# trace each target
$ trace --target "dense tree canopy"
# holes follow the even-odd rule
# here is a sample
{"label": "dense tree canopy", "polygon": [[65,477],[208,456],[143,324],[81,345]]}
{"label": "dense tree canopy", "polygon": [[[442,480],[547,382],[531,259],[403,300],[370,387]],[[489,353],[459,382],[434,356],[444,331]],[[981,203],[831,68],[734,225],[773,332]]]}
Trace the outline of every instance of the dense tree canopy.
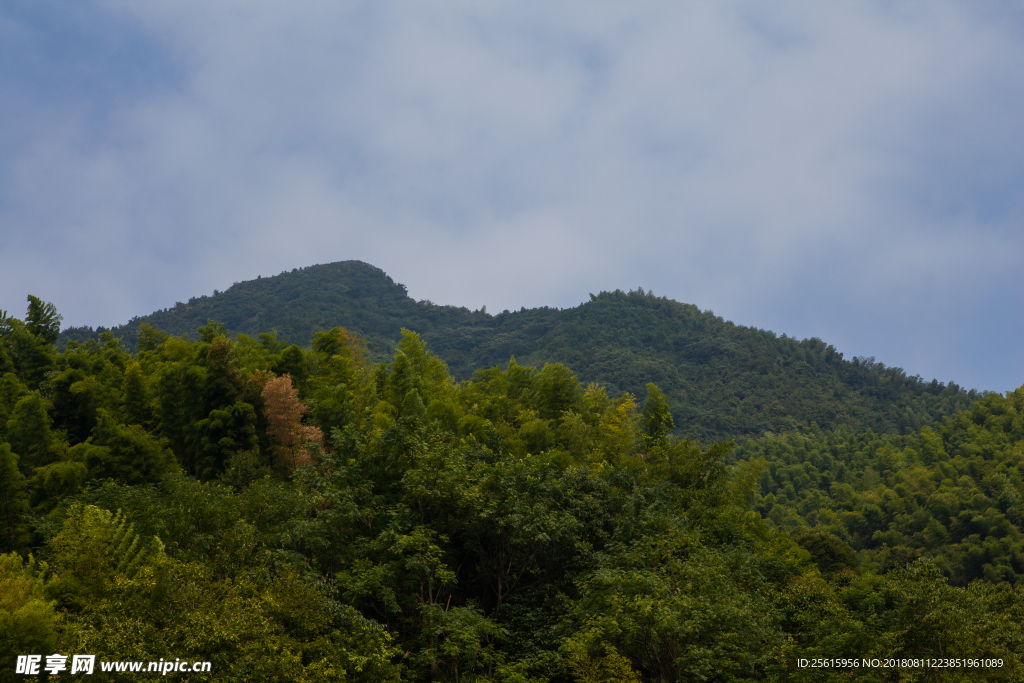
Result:
{"label": "dense tree canopy", "polygon": [[963,585],[975,579],[1016,583],[1024,576],[1024,479],[1024,386],[1007,396],[989,395],[955,417],[911,435],[879,435],[845,430],[826,432],[816,429],[764,437],[744,444],[736,454],[742,459],[762,458],[770,462],[755,496],[754,508],[784,528],[799,532],[812,528],[857,551],[865,566],[879,572],[920,557],[928,557],[956,584]]}
{"label": "dense tree canopy", "polygon": [[[373,364],[363,343],[339,327],[316,333],[307,348],[286,344],[270,334],[228,337],[224,326],[209,321],[192,341],[142,325],[133,352],[110,333],[56,351],[51,307],[30,301],[29,323],[5,317],[0,352],[6,364],[0,382],[0,648],[0,680],[14,679],[13,658],[25,653],[94,652],[102,658],[151,661],[177,657],[210,661],[214,668],[193,680],[589,682],[593,681],[1016,680],[1024,673],[1024,594],[1018,583],[1022,389],[1007,397],[990,396],[939,426],[901,435],[807,429],[746,442],[699,443],[672,435],[675,422],[666,393],[650,382],[639,395],[581,382],[566,364],[530,365],[514,358],[458,382],[418,334],[404,330],[388,362]],[[997,658],[1000,667],[891,670],[873,667],[799,668],[798,660],[820,658]]]}
{"label": "dense tree canopy", "polygon": [[[674,435],[707,442],[817,425],[826,430],[844,425],[857,430],[909,433],[966,407],[978,396],[951,383],[927,382],[866,358],[847,359],[820,339],[799,340],[731,323],[706,311],[642,291],[603,292],[578,307],[561,310],[548,307],[495,314],[412,300],[404,287],[375,267],[354,260],[293,270],[273,277],[238,283],[225,292],[197,298],[135,320],[115,330],[132,349],[140,338],[140,324],[149,324],[174,335],[196,334],[211,319],[224,321],[228,329],[255,337],[274,329],[279,340],[302,345],[338,324],[365,339],[372,360],[387,363],[403,328],[418,332],[458,380],[470,379],[477,369],[505,364],[512,355],[527,365],[563,364],[576,372],[584,384],[599,381],[613,396],[625,392],[643,396],[647,384],[654,381],[664,393],[674,420]],[[90,327],[64,332],[64,340],[100,339]],[[297,361],[298,346],[289,358]]]}

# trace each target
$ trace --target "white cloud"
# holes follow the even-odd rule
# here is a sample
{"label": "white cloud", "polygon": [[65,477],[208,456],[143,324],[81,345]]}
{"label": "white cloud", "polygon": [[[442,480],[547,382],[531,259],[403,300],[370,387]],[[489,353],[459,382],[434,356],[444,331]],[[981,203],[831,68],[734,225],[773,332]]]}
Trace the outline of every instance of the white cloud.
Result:
{"label": "white cloud", "polygon": [[[558,3],[373,4],[175,2],[93,5],[148,36],[169,65],[150,86],[116,100],[100,118],[29,105],[53,121],[19,146],[0,178],[1,306],[15,308],[26,287],[56,300],[71,323],[111,324],[238,280],[317,262],[361,258],[385,269],[417,298],[497,310],[539,305],[574,305],[594,290],[642,285],[746,323],[825,338],[921,372],[992,380],[998,368],[971,364],[955,349],[923,352],[963,299],[986,300],[1001,308],[1024,301],[1024,285],[1006,290],[1007,275],[1024,267],[1020,199],[1024,46],[1013,6],[955,3]],[[909,306],[932,312],[893,335],[881,328]],[[1007,363],[1021,347],[1007,340],[1000,357]],[[47,99],[24,91],[25,103]]]}

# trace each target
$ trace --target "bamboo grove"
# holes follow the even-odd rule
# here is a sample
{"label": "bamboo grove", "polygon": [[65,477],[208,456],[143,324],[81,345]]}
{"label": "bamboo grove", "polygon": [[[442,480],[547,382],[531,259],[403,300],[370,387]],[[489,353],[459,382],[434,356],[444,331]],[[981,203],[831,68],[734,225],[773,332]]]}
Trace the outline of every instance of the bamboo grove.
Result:
{"label": "bamboo grove", "polygon": [[60,318],[53,306],[31,296],[26,317],[0,317],[0,640],[0,680],[13,680],[16,654],[75,651],[143,661],[185,656],[213,662],[212,672],[189,680],[328,681],[501,681],[516,682],[895,680],[892,672],[870,668],[812,670],[795,666],[798,659],[821,657],[993,657],[1004,665],[979,671],[902,670],[898,680],[1019,680],[1024,652],[1020,468],[1024,444],[1024,388],[1005,397],[991,395],[942,424],[902,436],[804,430],[745,441],[701,444],[671,436],[676,426],[666,396],[652,383],[640,397],[580,383],[569,368],[553,362],[537,368],[510,361],[457,382],[415,333],[404,331],[389,363],[370,363],[362,342],[339,327],[314,334],[308,348],[281,343],[272,334],[230,336],[212,321],[191,340],[142,325],[132,353],[110,333],[57,351]]}

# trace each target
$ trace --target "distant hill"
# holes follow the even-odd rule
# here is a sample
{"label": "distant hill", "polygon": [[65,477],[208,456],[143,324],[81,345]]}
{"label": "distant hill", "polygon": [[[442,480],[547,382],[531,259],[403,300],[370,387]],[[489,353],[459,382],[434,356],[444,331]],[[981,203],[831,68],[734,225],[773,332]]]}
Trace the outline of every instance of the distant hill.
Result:
{"label": "distant hill", "polygon": [[[603,292],[578,307],[567,309],[542,308],[494,314],[415,300],[380,269],[356,260],[313,266],[236,284],[224,292],[200,297],[134,320],[111,330],[133,348],[139,323],[149,323],[173,335],[190,334],[210,319],[222,322],[233,332],[251,335],[274,331],[279,339],[306,346],[314,333],[340,325],[365,338],[374,360],[388,360],[402,327],[419,332],[434,353],[446,361],[455,378],[466,379],[477,369],[505,364],[513,354],[520,364],[565,363],[585,382],[601,382],[612,392],[628,391],[645,397],[647,382],[655,382],[670,398],[678,434],[705,441],[754,436],[815,424],[825,430],[840,427],[884,433],[908,433],[969,406],[980,394],[934,381],[928,382],[867,359],[847,359],[819,339],[797,340],[768,331],[736,325],[692,306],[643,292]],[[104,329],[70,328],[61,333],[61,344],[93,338]]]}
{"label": "distant hill", "polygon": [[[194,298],[111,329],[133,349],[139,324],[148,323],[172,335],[192,334],[209,319],[224,323],[231,332],[254,336],[266,332],[275,332],[280,340],[308,346],[314,333],[342,325],[365,338],[376,358],[383,360],[389,358],[402,326],[423,333],[438,328],[466,326],[476,316],[466,309],[413,301],[404,286],[396,283],[380,269],[359,261],[345,261],[291,270],[275,276],[237,283],[226,291]],[[82,340],[96,336],[99,331],[88,327],[66,329],[61,338]],[[476,314],[481,321],[488,316]]]}

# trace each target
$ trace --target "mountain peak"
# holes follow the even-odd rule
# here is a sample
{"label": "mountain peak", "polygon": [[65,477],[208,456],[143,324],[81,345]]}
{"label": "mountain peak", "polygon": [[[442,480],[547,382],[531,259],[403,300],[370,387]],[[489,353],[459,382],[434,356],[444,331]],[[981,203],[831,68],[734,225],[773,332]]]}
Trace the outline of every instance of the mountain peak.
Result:
{"label": "mountain peak", "polygon": [[[315,333],[340,326],[365,339],[373,361],[389,361],[403,327],[419,333],[457,379],[468,379],[478,369],[504,365],[513,354],[521,364],[564,363],[585,382],[602,382],[613,395],[623,391],[643,396],[648,382],[654,382],[669,396],[678,432],[701,440],[726,439],[815,424],[825,428],[846,425],[883,431],[912,431],[968,405],[977,394],[935,382],[928,383],[880,363],[844,360],[843,355],[819,339],[798,340],[768,331],[734,324],[697,307],[640,290],[601,292],[575,308],[563,309],[544,307],[496,314],[412,300],[404,287],[374,265],[355,260],[314,265],[234,284],[231,288],[135,319],[111,331],[134,348],[138,326],[145,322],[173,335],[192,335],[211,318],[235,334],[275,333],[279,340],[308,347]],[[62,343],[95,338],[99,330],[76,328],[62,332]]]}

